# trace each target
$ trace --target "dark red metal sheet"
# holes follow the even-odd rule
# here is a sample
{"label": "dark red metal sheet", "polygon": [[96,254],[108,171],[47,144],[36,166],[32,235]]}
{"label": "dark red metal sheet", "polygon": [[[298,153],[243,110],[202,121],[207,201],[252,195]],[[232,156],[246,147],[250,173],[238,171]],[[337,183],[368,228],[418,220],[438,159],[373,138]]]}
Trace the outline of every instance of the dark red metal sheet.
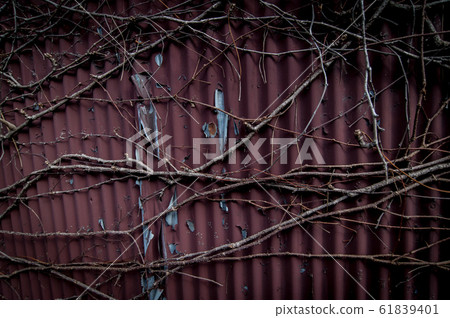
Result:
{"label": "dark red metal sheet", "polygon": [[[0,76],[1,108],[4,119],[18,126],[26,120],[21,109],[31,116],[92,83],[125,60],[125,55],[157,41],[178,29],[160,44],[134,57],[128,56],[129,62],[76,98],[71,98],[61,107],[32,122],[12,138],[2,140],[0,211],[2,215],[14,203],[18,203],[0,221],[0,295],[6,299],[102,298],[152,298],[159,288],[163,299],[395,299],[445,299],[450,294],[443,284],[449,277],[447,267],[435,264],[448,259],[448,194],[418,186],[402,196],[350,214],[344,211],[368,205],[412,184],[408,178],[387,187],[317,210],[314,217],[256,241],[245,249],[199,261],[192,254],[221,248],[224,253],[234,244],[335,199],[341,194],[326,189],[358,190],[384,180],[383,174],[369,175],[381,170],[377,151],[359,147],[353,133],[357,128],[372,136],[373,121],[364,91],[365,60],[360,40],[354,38],[349,50],[326,70],[328,86],[322,99],[325,77],[321,74],[297,96],[286,112],[275,117],[250,140],[254,144],[265,138],[258,150],[267,163],[258,163],[247,148],[241,147],[236,154],[236,164],[223,160],[206,169],[209,176],[171,176],[173,183],[142,174],[124,163],[99,163],[94,160],[123,160],[127,151],[127,139],[139,131],[137,104],[144,101],[129,76],[140,73],[150,76],[149,92],[157,114],[158,131],[171,139],[159,147],[161,151],[170,144],[173,167],[163,166],[156,171],[187,171],[208,162],[202,153],[214,152],[214,146],[202,145],[201,163],[195,163],[194,138],[204,138],[203,123],[217,122],[217,110],[213,110],[216,89],[223,91],[225,111],[236,117],[228,117],[228,137],[239,141],[251,132],[242,121],[256,126],[302,85],[320,65],[307,33],[309,24],[296,24],[269,6],[254,2],[239,2],[233,7],[221,3],[206,16],[214,19],[203,25],[181,28],[176,19],[193,19],[215,4],[166,2],[167,7],[180,6],[166,13],[172,20],[156,15],[166,9],[162,2],[111,1],[100,6],[92,1],[86,7],[93,15],[63,9],[72,23],[59,23],[28,47],[11,57],[6,70],[24,85],[41,79],[52,70],[51,55],[59,66],[70,65],[89,50],[92,54],[59,77],[52,77],[35,90],[12,90],[5,74]],[[404,154],[406,118],[414,119],[420,87],[420,60],[402,58],[408,81],[406,86],[400,59],[385,46],[373,44],[370,54],[380,125],[385,131],[379,132],[386,155],[392,160]],[[417,132],[425,131],[425,118],[432,118],[447,97],[448,70],[433,63],[427,66],[427,95]],[[178,225],[168,226],[164,216],[155,218],[168,207],[176,188],[178,204],[193,195],[233,183],[216,179],[219,174],[248,181],[257,176],[259,182],[209,194],[177,208]],[[414,167],[447,156],[448,144],[442,142],[424,151],[417,142],[411,146],[421,152],[401,169]],[[448,109],[441,111],[430,126],[430,141],[449,136]],[[296,146],[290,147],[284,165],[278,159],[280,146],[269,143],[271,138],[296,138],[310,125]],[[307,137],[313,139],[325,162],[321,166],[316,155],[302,164],[296,162]],[[278,8],[300,19],[311,19],[311,7],[277,1]],[[405,34],[384,19],[369,31],[392,39]],[[157,262],[165,259],[173,272],[151,291],[142,286],[144,281],[161,278],[168,269]],[[142,221],[142,210],[153,235],[145,254]],[[296,171],[304,174],[266,183],[262,178]],[[42,174],[33,174],[66,154],[73,156]],[[10,52],[14,41],[12,35],[2,40],[1,53]],[[319,39],[325,40],[324,29],[333,40],[337,33],[315,25]],[[0,23],[5,28],[14,27],[9,15],[3,10]],[[315,7],[317,21],[327,23],[326,11]],[[449,189],[444,180],[427,183],[434,188]],[[34,14],[23,2],[18,9],[21,14]],[[121,31],[108,36],[115,23],[121,23]],[[11,191],[5,189],[25,177],[29,178]],[[333,211],[343,211],[342,215],[320,216]],[[163,58],[159,67],[154,59],[159,53]],[[391,260],[393,254],[402,256],[397,264]],[[387,16],[399,9],[387,7]],[[115,21],[101,14],[118,15]],[[400,172],[392,170],[390,177],[401,176]],[[39,8],[53,5],[36,2]],[[9,130],[2,124],[2,136]],[[27,198],[14,202],[19,194]],[[221,209],[222,199],[229,211]],[[67,169],[56,168],[65,165],[73,165]],[[169,262],[178,260],[180,267]],[[248,154],[251,160],[242,164]],[[237,17],[251,18],[244,22]]]}

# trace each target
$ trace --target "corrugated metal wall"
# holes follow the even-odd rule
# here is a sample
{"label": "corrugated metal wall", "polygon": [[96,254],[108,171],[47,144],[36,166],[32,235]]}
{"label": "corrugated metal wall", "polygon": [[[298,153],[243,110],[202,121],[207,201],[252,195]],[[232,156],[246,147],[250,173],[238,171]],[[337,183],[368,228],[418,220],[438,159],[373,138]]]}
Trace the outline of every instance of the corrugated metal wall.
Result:
{"label": "corrugated metal wall", "polygon": [[[450,295],[444,283],[449,280],[449,129],[448,122],[449,44],[443,17],[447,4],[415,6],[383,2],[366,3],[363,17],[360,1],[345,4],[270,1],[204,2],[149,1],[61,2],[43,1],[10,1],[1,6],[1,84],[0,265],[0,295],[6,299],[106,298],[175,299],[444,299]],[[280,151],[280,138],[295,140],[286,152]],[[210,160],[216,151],[221,156],[220,143],[225,143],[223,160]],[[145,134],[159,137],[157,147],[144,139]],[[142,163],[149,165],[153,154],[154,171],[144,169]],[[372,75],[366,75],[366,50]],[[371,143],[377,133],[380,151]],[[234,158],[226,151],[237,144]],[[424,91],[422,79],[423,68],[427,77]],[[371,103],[378,116],[373,117]]]}

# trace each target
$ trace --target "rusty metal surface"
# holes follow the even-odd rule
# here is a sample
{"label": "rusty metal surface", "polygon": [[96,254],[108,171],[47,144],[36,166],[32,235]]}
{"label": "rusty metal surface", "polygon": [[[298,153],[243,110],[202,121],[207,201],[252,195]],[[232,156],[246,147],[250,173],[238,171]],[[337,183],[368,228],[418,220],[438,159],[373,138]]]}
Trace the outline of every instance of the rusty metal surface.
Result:
{"label": "rusty metal surface", "polygon": [[[1,107],[0,228],[0,297],[7,299],[108,298],[131,299],[448,299],[449,222],[448,167],[448,62],[431,59],[446,51],[433,48],[430,38],[426,44],[426,96],[416,130],[414,124],[421,85],[420,37],[411,37],[410,57],[385,42],[412,32],[407,26],[394,26],[389,19],[402,13],[406,22],[411,16],[392,4],[368,31],[373,85],[369,92],[376,107],[382,151],[389,160],[388,184],[377,148],[360,146],[354,132],[360,129],[367,144],[373,136],[374,119],[365,92],[365,58],[360,31],[354,26],[348,30],[357,37],[340,34],[360,12],[357,4],[314,6],[314,18],[310,4],[276,1],[277,7],[265,2],[238,1],[235,5],[219,2],[131,1],[83,2],[83,10],[70,1],[59,12],[50,1],[35,1],[35,10],[19,1],[7,3],[0,13],[2,68],[0,76]],[[237,150],[234,163],[227,157],[197,172],[208,160],[204,153],[223,152],[250,135],[261,122],[262,126],[250,140],[262,157],[260,162],[245,144]],[[32,40],[24,29],[25,17],[45,20],[44,6],[54,13],[49,29]],[[138,154],[137,136],[129,153],[126,140],[147,127],[146,134],[160,133],[156,149]],[[271,144],[271,138],[298,138],[282,160],[278,144]],[[223,151],[211,145],[194,146],[194,138],[204,139],[206,133],[222,139]],[[154,172],[143,171],[137,160],[150,165],[148,153],[161,158],[170,154],[166,162],[155,160]],[[446,3],[427,10],[437,26]],[[302,163],[298,162],[302,146],[309,142],[318,148],[309,147]],[[376,11],[372,7],[366,11],[368,24]],[[324,53],[322,66],[315,45]],[[14,8],[19,22],[10,17]],[[223,112],[218,110],[223,92]],[[339,18],[336,12],[348,12]]]}

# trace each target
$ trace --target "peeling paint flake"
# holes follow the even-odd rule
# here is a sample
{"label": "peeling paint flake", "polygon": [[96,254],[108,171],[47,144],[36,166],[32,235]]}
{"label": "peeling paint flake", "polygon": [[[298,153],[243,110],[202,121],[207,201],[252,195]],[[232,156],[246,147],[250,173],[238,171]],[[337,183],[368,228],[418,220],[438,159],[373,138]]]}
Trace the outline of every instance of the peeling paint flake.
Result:
{"label": "peeling paint flake", "polygon": [[163,291],[162,289],[152,289],[155,283],[155,276],[150,276],[152,277],[147,278],[143,276],[142,274],[141,279],[142,292],[145,292],[150,291],[149,295],[149,299],[152,300],[156,300],[160,299],[161,295],[162,295]]}
{"label": "peeling paint flake", "polygon": [[144,255],[145,255],[149,246],[151,240],[153,239],[154,235],[151,230],[149,230],[148,226],[144,226],[143,231],[144,250]]}
{"label": "peeling paint flake", "polygon": [[222,220],[222,225],[224,229],[229,229],[229,227],[228,223],[225,218],[225,216]]}
{"label": "peeling paint flake", "polygon": [[169,249],[172,255],[173,254],[179,254],[179,250],[178,252],[176,248],[177,244],[176,243],[172,243],[170,244],[169,245]]}
{"label": "peeling paint flake", "polygon": [[142,291],[144,292],[150,290],[154,284],[155,280],[155,278],[156,277],[152,276],[149,278],[144,277],[144,275],[142,275],[141,278],[141,283]]}
{"label": "peeling paint flake", "polygon": [[144,131],[147,138],[151,142],[154,138],[154,147],[156,155],[159,159],[159,149],[158,140],[154,134],[157,134],[158,130],[157,121],[157,115],[156,110],[153,104],[149,100],[151,96],[150,83],[150,77],[145,74],[134,74],[131,76],[131,80],[135,87],[139,96],[145,100],[145,104],[141,102],[137,102],[138,114],[138,118],[140,129]]}
{"label": "peeling paint flake", "polygon": [[237,125],[235,120],[233,119],[234,132],[235,136],[238,136],[239,134],[239,130],[238,125]]}
{"label": "peeling paint flake", "polygon": [[204,133],[206,138],[210,138],[212,136],[209,133],[208,124],[205,122],[202,127],[202,129]]}
{"label": "peeling paint flake", "polygon": [[225,200],[224,201],[225,195],[223,192],[221,195],[221,199],[223,200],[219,201],[219,205],[222,211],[227,212],[229,211],[228,207]]}
{"label": "peeling paint flake", "polygon": [[155,57],[155,61],[159,68],[162,64],[163,60],[163,58],[161,54],[157,54]]}
{"label": "peeling paint flake", "polygon": [[155,85],[157,89],[158,88],[167,90],[167,92],[171,92],[171,87],[169,85],[160,83],[158,82],[157,81]]}
{"label": "peeling paint flake", "polygon": [[219,109],[217,116],[219,137],[220,137],[219,141],[220,153],[224,153],[226,144],[228,125],[228,115],[221,111],[220,110],[225,110],[224,99],[224,94],[222,90],[218,89],[216,89],[215,94],[215,107]]}
{"label": "peeling paint flake", "polygon": [[195,231],[195,227],[193,222],[191,220],[187,220],[186,223],[190,231],[193,232]]}
{"label": "peeling paint flake", "polygon": [[[151,102],[148,107],[142,103],[138,103],[138,118],[141,129],[150,128],[151,132],[157,131],[157,119],[156,112]],[[153,139],[150,136],[146,136],[149,140]],[[147,135],[147,131],[146,134]]]}
{"label": "peeling paint flake", "polygon": [[163,290],[161,289],[152,289],[150,292],[150,300],[159,300],[163,292]]}
{"label": "peeling paint flake", "polygon": [[[154,237],[153,233],[149,229],[148,225],[143,225],[143,235],[144,251],[144,255],[146,255],[151,239]],[[138,199],[139,209],[141,213],[141,219],[144,224],[145,221],[144,212],[144,208],[142,203],[141,198]],[[140,192],[142,191],[141,184],[140,185]]]}
{"label": "peeling paint flake", "polygon": [[98,223],[102,229],[104,231],[105,231],[105,227],[104,222],[102,218],[101,217],[98,221]]}
{"label": "peeling paint flake", "polygon": [[156,111],[152,103],[150,102],[148,107],[142,103],[138,103],[138,119],[140,127],[144,132],[147,139],[152,142],[157,158],[159,158],[159,142],[157,136],[158,132],[157,121],[157,116]]}
{"label": "peeling paint flake", "polygon": [[172,226],[172,229],[175,230],[175,225],[177,225],[178,224],[177,211],[172,211],[167,214],[165,219],[168,226]]}
{"label": "peeling paint flake", "polygon": [[[172,226],[172,230],[175,230],[175,225],[179,224],[178,223],[178,215],[177,210],[175,210],[168,213],[165,218],[166,223],[168,226]],[[171,199],[169,204],[168,209],[172,209],[173,207],[177,205],[177,194],[176,189],[175,187],[174,193]]]}
{"label": "peeling paint flake", "polygon": [[248,235],[248,232],[246,228],[242,228],[241,226],[236,226],[240,229],[241,233],[242,239],[246,239]]}
{"label": "peeling paint flake", "polygon": [[151,80],[150,76],[149,76],[145,74],[134,74],[131,76],[131,80],[135,87],[138,93],[138,95],[144,99],[148,99],[151,97],[150,88],[150,80]]}

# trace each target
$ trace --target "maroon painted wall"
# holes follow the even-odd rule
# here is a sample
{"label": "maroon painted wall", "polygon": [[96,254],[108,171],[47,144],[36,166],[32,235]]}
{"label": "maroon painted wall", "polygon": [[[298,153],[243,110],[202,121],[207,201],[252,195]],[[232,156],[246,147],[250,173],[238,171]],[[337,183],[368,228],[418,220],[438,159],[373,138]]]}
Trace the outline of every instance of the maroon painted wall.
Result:
{"label": "maroon painted wall", "polygon": [[[239,1],[233,6],[225,2],[128,1],[84,2],[83,9],[68,1],[65,7],[56,7],[51,1],[7,2],[0,12],[1,38],[0,108],[1,112],[0,225],[0,296],[6,299],[108,298],[129,299],[441,299],[448,298],[449,223],[448,68],[447,34],[441,35],[442,45],[432,36],[408,36],[421,33],[422,10],[416,9],[415,29],[411,29],[412,10],[391,4],[384,8],[378,3],[365,9],[367,51],[373,75],[367,89],[379,117],[374,120],[365,90],[366,65],[360,1],[341,6],[326,2],[319,6],[306,3]],[[137,144],[143,137],[127,140],[143,128],[150,134],[159,131],[159,157],[171,146],[169,161],[151,171],[142,170],[133,158],[150,165],[148,158],[136,158]],[[226,141],[225,150],[250,136],[251,145],[237,148],[235,164],[226,157],[208,166],[204,154],[216,152],[213,144],[194,148],[194,138],[205,138],[204,125],[210,123],[211,132]],[[378,120],[381,156],[375,147],[364,148],[355,137],[355,130],[362,130],[367,145],[374,136],[374,122]],[[431,6],[425,11],[438,31],[447,29],[440,21],[447,5]],[[270,138],[296,138],[284,157],[280,157],[279,145]],[[422,78],[421,42],[423,38],[426,79],[426,96],[421,98]],[[221,91],[225,113],[215,108],[220,105]],[[300,154],[307,155],[302,163],[296,162]],[[130,80],[138,73],[142,82]],[[387,163],[387,177],[382,160]]]}

